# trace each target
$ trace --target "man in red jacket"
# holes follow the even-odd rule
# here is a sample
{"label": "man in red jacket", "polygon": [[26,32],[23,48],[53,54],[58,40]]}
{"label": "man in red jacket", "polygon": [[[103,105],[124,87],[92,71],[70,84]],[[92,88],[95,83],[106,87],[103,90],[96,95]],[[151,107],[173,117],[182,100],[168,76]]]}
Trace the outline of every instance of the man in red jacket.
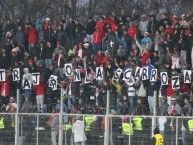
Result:
{"label": "man in red jacket", "polygon": [[102,48],[102,37],[103,37],[101,32],[100,29],[101,28],[96,27],[96,30],[93,35],[93,39],[94,51],[95,56],[96,55],[99,49],[100,51]]}
{"label": "man in red jacket", "polygon": [[129,25],[127,32],[130,37],[134,38],[134,37],[137,33],[137,29],[134,25],[133,22],[130,22]]}
{"label": "man in red jacket", "polygon": [[30,24],[28,24],[28,26],[27,24],[24,30],[24,31],[26,34],[28,38],[28,42],[29,44],[34,43],[34,45],[37,41],[37,30]]}
{"label": "man in red jacket", "polygon": [[38,112],[43,111],[44,105],[44,98],[45,90],[44,86],[45,88],[45,83],[43,77],[40,77],[40,80],[39,85],[34,85],[34,90],[36,94],[36,99],[38,108]]}
{"label": "man in red jacket", "polygon": [[103,38],[105,36],[105,32],[103,28],[104,28],[105,22],[103,17],[101,17],[99,21],[97,23],[95,27],[96,30],[98,28]]}
{"label": "man in red jacket", "polygon": [[99,67],[100,66],[102,65],[103,67],[107,65],[106,64],[108,57],[104,54],[100,51],[102,50],[98,50],[98,54],[94,57],[94,59]]}

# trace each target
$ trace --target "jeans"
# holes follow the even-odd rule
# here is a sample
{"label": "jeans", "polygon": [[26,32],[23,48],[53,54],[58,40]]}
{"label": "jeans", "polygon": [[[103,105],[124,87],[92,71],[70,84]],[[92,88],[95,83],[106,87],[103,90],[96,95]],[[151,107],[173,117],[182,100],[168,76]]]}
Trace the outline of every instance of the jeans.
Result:
{"label": "jeans", "polygon": [[116,103],[117,108],[121,99],[121,95],[117,95],[116,102]]}
{"label": "jeans", "polygon": [[182,132],[182,141],[183,145],[187,145],[187,131],[185,130],[183,131]]}
{"label": "jeans", "polygon": [[47,69],[49,66],[50,65],[52,65],[52,59],[45,59],[45,64]]}
{"label": "jeans", "polygon": [[93,44],[93,35],[91,34],[92,35],[87,34],[87,37],[89,44]]}
{"label": "jeans", "polygon": [[97,55],[98,50],[101,50],[102,48],[102,44],[100,43],[96,44],[94,44],[93,49],[95,55]]}
{"label": "jeans", "polygon": [[56,136],[57,138],[57,131],[52,131],[51,133],[51,137],[52,145],[57,145]]}
{"label": "jeans", "polygon": [[128,98],[130,106],[130,114],[133,113],[134,109],[134,102],[135,96],[128,96]]}
{"label": "jeans", "polygon": [[[40,108],[43,109],[44,108],[44,94],[41,95],[38,95],[36,96],[37,106],[38,106],[38,111],[40,111]],[[41,107],[40,107],[41,106]]]}
{"label": "jeans", "polygon": [[186,51],[182,50],[181,49],[180,58],[181,62],[181,66],[185,64],[186,64],[186,54],[187,56]]}
{"label": "jeans", "polygon": [[148,96],[148,102],[150,111],[150,115],[153,115],[154,103],[154,96]]}

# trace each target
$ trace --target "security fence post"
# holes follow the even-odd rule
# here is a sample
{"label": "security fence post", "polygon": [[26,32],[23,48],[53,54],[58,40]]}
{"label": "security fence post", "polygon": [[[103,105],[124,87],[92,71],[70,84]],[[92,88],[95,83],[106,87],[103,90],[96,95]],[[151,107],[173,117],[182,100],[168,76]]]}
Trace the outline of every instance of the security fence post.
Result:
{"label": "security fence post", "polygon": [[110,90],[108,87],[107,92],[107,101],[106,108],[105,123],[105,132],[104,141],[104,145],[108,145],[109,143],[109,115],[108,117],[109,113],[110,97]]}
{"label": "security fence post", "polygon": [[61,88],[60,95],[60,101],[61,99],[60,104],[60,108],[59,123],[59,145],[62,145],[63,143],[63,111],[64,105],[63,100],[64,90],[65,89]]}

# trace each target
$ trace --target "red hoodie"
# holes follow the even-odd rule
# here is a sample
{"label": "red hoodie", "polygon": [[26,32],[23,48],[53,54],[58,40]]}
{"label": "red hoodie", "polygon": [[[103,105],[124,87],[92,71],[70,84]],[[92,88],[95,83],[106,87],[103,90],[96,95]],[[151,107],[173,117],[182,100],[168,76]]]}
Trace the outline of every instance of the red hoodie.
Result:
{"label": "red hoodie", "polygon": [[109,24],[111,26],[112,30],[112,32],[116,32],[117,30],[117,25],[115,21],[114,20],[105,18],[105,23]]}
{"label": "red hoodie", "polygon": [[94,59],[96,61],[97,65],[100,65],[98,66],[102,65],[103,67],[106,66],[107,59],[108,59],[106,55],[102,53],[100,54],[102,55],[96,55]]}
{"label": "red hoodie", "polygon": [[170,26],[169,28],[166,28],[164,32],[164,33],[168,33],[173,34],[173,30]]}
{"label": "red hoodie", "polygon": [[41,95],[45,94],[45,90],[44,86],[45,88],[45,83],[43,78],[41,77],[40,76],[40,81],[39,85],[34,85],[34,90],[36,94],[37,97],[37,95]]}
{"label": "red hoodie", "polygon": [[37,41],[37,37],[38,39],[37,34],[37,30],[32,26],[31,26],[27,28],[26,27],[24,31],[28,37],[28,41],[29,45],[31,43],[36,43]]}
{"label": "red hoodie", "polygon": [[10,82],[8,77],[6,75],[6,81],[4,82],[0,82],[0,96],[9,96],[10,94]]}
{"label": "red hoodie", "polygon": [[131,27],[129,27],[127,31],[128,35],[133,38],[134,38],[134,35],[137,34],[137,28],[133,26]]}
{"label": "red hoodie", "polygon": [[149,57],[150,59],[151,54],[150,56],[150,53],[145,53],[141,56],[139,56],[139,60],[141,57],[142,61],[142,67],[146,65],[146,61]]}
{"label": "red hoodie", "polygon": [[104,28],[104,26],[105,22],[103,21],[104,22],[99,21],[99,23],[98,21],[95,27],[95,28],[99,28],[100,30],[100,32],[103,38],[105,36],[105,32],[103,28]]}
{"label": "red hoodie", "polygon": [[99,31],[95,31],[93,35],[93,44],[101,44],[102,42],[102,36],[103,38],[101,31],[100,33],[100,29]]}

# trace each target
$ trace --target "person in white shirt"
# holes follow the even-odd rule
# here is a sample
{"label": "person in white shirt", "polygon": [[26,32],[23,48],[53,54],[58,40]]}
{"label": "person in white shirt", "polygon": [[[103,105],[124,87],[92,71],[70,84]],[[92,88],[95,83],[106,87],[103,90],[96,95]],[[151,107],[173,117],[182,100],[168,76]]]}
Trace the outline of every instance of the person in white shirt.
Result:
{"label": "person in white shirt", "polygon": [[80,116],[76,116],[76,121],[73,125],[72,127],[72,131],[74,134],[74,141],[75,145],[86,145],[86,140],[87,140],[84,129],[85,129],[85,124],[82,117]]}
{"label": "person in white shirt", "polygon": [[129,80],[124,82],[127,84],[128,88],[128,92],[127,93],[130,106],[130,114],[132,114],[134,110],[134,102],[136,94],[135,87],[135,80],[133,76],[131,76]]}

